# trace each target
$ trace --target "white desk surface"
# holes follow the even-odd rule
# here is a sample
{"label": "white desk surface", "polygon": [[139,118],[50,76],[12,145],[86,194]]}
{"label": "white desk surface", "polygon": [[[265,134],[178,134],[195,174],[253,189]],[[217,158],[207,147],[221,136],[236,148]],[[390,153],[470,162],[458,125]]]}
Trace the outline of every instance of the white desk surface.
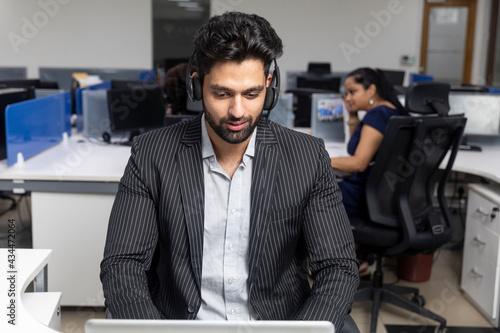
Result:
{"label": "white desk surface", "polygon": [[15,165],[7,167],[7,160],[0,161],[0,179],[9,180],[75,181],[119,182],[123,174],[125,167],[130,155],[130,147],[92,142],[85,138],[81,135],[77,134],[70,137],[67,142],[63,142],[35,156],[24,161],[24,165]]}
{"label": "white desk surface", "polygon": [[[130,147],[98,143],[92,143],[80,135],[73,135],[67,142],[59,144],[25,161],[23,166],[14,165],[8,168],[6,160],[0,161],[0,180],[15,180],[76,181],[119,182],[121,178],[130,155]],[[485,177],[500,184],[500,145],[482,145],[483,152],[467,151],[459,151],[452,170]],[[326,142],[325,146],[331,157],[347,156],[346,144],[337,142]]]}
{"label": "white desk surface", "polygon": [[[15,249],[16,280],[15,297],[16,301],[15,305],[16,309],[16,326],[7,323],[10,318],[6,314],[8,313],[6,307],[2,306],[3,311],[0,322],[0,328],[4,327],[9,332],[56,332],[41,323],[36,319],[33,316],[23,304],[23,295],[28,285],[47,264],[51,256],[52,250],[39,249],[35,250],[31,249]],[[10,287],[10,283],[7,279],[10,275],[7,261],[9,252],[5,247],[0,250],[0,270],[2,274],[0,281],[0,294],[1,304],[5,305],[10,304],[10,299],[7,292]]]}
{"label": "white desk surface", "polygon": [[[452,168],[453,171],[466,173],[483,177],[500,184],[500,145],[489,145],[481,144],[482,152],[459,150]],[[346,145],[343,143],[338,143],[326,142],[325,146],[331,157],[335,157],[348,156],[346,149]],[[447,160],[446,158],[442,165],[443,167]]]}
{"label": "white desk surface", "polygon": [[457,154],[452,170],[459,172],[467,173],[483,177],[500,184],[500,145],[491,145],[481,144],[482,152],[460,150]]}

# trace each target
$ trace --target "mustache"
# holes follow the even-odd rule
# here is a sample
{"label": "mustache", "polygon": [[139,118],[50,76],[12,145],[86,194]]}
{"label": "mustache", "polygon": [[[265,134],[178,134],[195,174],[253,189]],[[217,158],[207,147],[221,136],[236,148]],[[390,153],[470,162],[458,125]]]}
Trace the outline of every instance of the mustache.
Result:
{"label": "mustache", "polygon": [[225,117],[221,118],[221,122],[236,122],[241,121],[246,122],[250,122],[252,121],[252,117],[249,116],[245,117],[239,117],[239,118],[232,116],[228,116],[230,117]]}

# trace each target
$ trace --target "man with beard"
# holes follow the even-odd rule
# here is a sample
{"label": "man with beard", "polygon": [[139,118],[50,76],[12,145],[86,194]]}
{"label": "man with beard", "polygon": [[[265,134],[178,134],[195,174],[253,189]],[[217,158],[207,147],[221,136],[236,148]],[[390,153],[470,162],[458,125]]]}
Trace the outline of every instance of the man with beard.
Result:
{"label": "man with beard", "polygon": [[[124,173],[110,218],[101,275],[107,307],[113,318],[227,320],[329,320],[340,331],[349,312],[358,283],[358,272],[352,234],[328,155],[321,140],[277,125],[262,115],[264,110],[271,110],[280,87],[276,59],[282,55],[282,42],[267,20],[256,15],[231,12],[210,19],[196,34],[194,55],[199,70],[188,79],[188,93],[203,101],[204,111],[200,117],[139,136],[134,141],[129,162]],[[276,73],[269,74],[272,63]]]}

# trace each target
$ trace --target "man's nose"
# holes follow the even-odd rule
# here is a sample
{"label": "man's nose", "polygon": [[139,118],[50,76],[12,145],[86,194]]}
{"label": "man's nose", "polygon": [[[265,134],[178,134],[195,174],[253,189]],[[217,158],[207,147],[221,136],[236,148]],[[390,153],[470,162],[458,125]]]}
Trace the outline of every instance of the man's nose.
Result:
{"label": "man's nose", "polygon": [[243,97],[239,95],[236,95],[232,100],[232,102],[230,106],[229,112],[233,117],[238,119],[244,116]]}

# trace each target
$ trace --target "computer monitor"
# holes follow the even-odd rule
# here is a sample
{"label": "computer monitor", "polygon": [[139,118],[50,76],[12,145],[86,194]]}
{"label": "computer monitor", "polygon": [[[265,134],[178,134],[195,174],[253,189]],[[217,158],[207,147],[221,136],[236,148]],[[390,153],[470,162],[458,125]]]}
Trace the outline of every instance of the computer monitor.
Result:
{"label": "computer monitor", "polygon": [[340,77],[326,76],[314,76],[301,76],[297,77],[297,88],[309,88],[313,89],[322,90],[325,92],[339,92],[340,88],[341,79]]}
{"label": "computer monitor", "polygon": [[449,114],[464,114],[467,119],[467,123],[464,131],[464,135],[472,136],[500,136],[500,95],[484,93],[466,93],[450,92],[449,97],[449,101],[450,109]]}
{"label": "computer monitor", "polygon": [[464,114],[467,120],[463,135],[462,145],[461,149],[474,150],[481,150],[479,143],[497,142],[500,138],[500,95],[484,93],[458,92],[450,92],[449,97],[450,115],[457,114]]}
{"label": "computer monitor", "polygon": [[341,78],[329,75],[319,76],[309,74],[297,77],[297,87],[293,89],[289,89],[285,92],[294,94],[294,111],[295,115],[294,124],[295,127],[311,127],[311,96],[315,93],[338,93],[340,89]]}
{"label": "computer monitor", "polygon": [[136,135],[149,130],[163,127],[165,112],[165,107],[160,86],[152,89],[135,88],[133,89],[112,89],[107,91],[111,134],[121,134],[130,133],[129,139]]}
{"label": "computer monitor", "polygon": [[34,89],[30,88],[8,88],[6,89],[0,89],[0,160],[6,159],[7,155],[6,146],[7,146],[6,135],[5,110],[8,105],[20,102],[31,99],[35,98]]}
{"label": "computer monitor", "polygon": [[149,333],[158,333],[162,332],[175,333],[240,333],[244,332],[261,333],[335,333],[333,323],[325,321],[221,321],[179,320],[162,320],[100,319],[89,319],[85,325],[85,333],[130,333],[134,332]]}
{"label": "computer monitor", "polygon": [[385,76],[391,85],[395,86],[403,86],[405,74],[405,71],[399,70],[398,70],[381,69],[385,75]]}
{"label": "computer monitor", "polygon": [[321,75],[326,74],[330,74],[331,72],[331,67],[330,63],[316,62],[312,62],[308,63],[308,68],[307,72],[311,74]]}
{"label": "computer monitor", "polygon": [[344,104],[340,94],[313,94],[311,102],[312,106],[311,119],[311,135],[321,138],[326,142],[345,142],[344,113]]}
{"label": "computer monitor", "polygon": [[31,88],[54,89],[59,89],[59,86],[57,82],[49,81],[42,81],[38,79],[21,79],[19,80],[0,80],[0,88]]}
{"label": "computer monitor", "polygon": [[184,63],[188,63],[189,61],[189,57],[184,57],[186,58],[180,57],[182,58],[165,58],[164,60],[164,64],[165,72],[166,72],[171,68],[179,64]]}

